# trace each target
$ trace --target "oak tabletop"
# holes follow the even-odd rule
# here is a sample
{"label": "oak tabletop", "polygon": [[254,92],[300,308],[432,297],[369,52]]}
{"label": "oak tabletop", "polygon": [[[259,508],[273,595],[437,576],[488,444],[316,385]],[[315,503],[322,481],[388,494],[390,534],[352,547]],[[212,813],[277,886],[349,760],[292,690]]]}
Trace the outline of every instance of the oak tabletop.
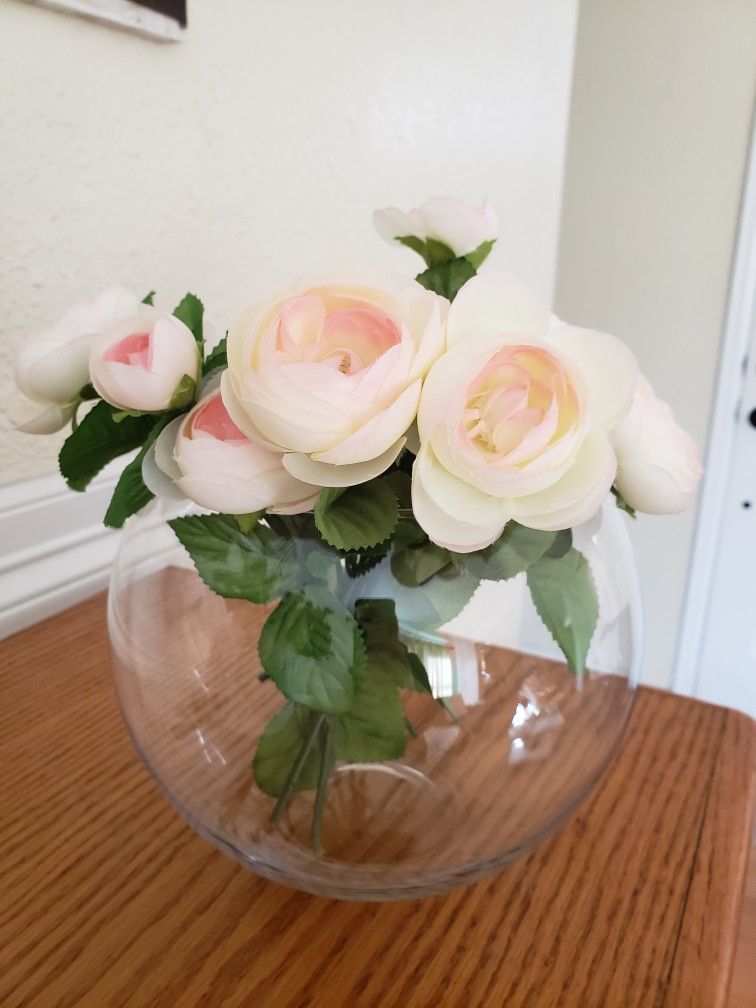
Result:
{"label": "oak tabletop", "polygon": [[629,729],[615,764],[569,824],[532,854],[495,877],[442,897],[395,904],[342,903],[305,895],[258,878],[199,839],[169,806],[134,755],[119,715],[109,674],[103,598],[99,596],[9,639],[0,646],[0,1001],[7,1008],[79,1006],[97,1008],[189,1008],[222,1005],[255,1008],[501,1008],[708,1008],[725,1004],[749,848],[753,722],[742,714],[661,692],[639,689]]}

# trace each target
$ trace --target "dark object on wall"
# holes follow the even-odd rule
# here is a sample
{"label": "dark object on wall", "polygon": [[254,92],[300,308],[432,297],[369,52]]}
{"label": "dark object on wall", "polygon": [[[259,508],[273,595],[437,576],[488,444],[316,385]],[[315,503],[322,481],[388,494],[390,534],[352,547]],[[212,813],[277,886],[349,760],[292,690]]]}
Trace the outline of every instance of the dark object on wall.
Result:
{"label": "dark object on wall", "polygon": [[38,5],[104,23],[162,41],[177,41],[181,39],[187,24],[186,0],[27,0]]}
{"label": "dark object on wall", "polygon": [[151,0],[136,0],[138,6],[145,7],[174,19],[184,28],[187,24],[187,19],[186,4],[185,0]]}

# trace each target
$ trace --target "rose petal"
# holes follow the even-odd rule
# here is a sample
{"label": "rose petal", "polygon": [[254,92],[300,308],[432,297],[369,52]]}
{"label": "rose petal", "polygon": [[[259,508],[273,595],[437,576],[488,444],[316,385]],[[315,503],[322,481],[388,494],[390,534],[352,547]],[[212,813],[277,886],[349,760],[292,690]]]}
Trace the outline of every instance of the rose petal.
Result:
{"label": "rose petal", "polygon": [[638,366],[634,355],[623,342],[606,333],[559,323],[551,328],[547,341],[567,357],[579,369],[587,385],[590,399],[590,424],[594,430],[612,430],[630,409],[638,379]]}
{"label": "rose petal", "polygon": [[574,463],[559,480],[546,489],[531,495],[512,500],[513,517],[521,524],[531,528],[547,531],[566,529],[581,523],[594,515],[601,505],[609,492],[617,470],[616,458],[610,442],[606,435],[598,433],[587,436],[577,455]]}
{"label": "rose petal", "polygon": [[355,485],[366,482],[382,474],[398,456],[405,444],[406,438],[402,437],[380,456],[372,460],[355,464],[338,466],[316,461],[306,454],[292,453],[283,455],[283,465],[291,475],[304,482],[323,487],[341,487]]}
{"label": "rose petal", "polygon": [[514,275],[503,271],[492,271],[478,275],[467,282],[457,295],[450,308],[447,332],[447,344],[449,348],[471,339],[479,340],[495,334],[518,334],[524,342],[545,339],[548,329],[549,313],[532,291]]}

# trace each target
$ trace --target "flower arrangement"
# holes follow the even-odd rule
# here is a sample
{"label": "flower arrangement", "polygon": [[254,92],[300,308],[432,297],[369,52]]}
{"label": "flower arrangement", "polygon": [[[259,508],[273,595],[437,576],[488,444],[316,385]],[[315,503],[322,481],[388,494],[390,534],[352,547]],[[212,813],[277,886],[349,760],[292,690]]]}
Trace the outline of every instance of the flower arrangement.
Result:
{"label": "flower arrangement", "polygon": [[700,472],[695,446],[640,373],[630,349],[611,335],[563,323],[514,275],[482,268],[499,235],[495,210],[437,196],[408,214],[391,207],[374,214],[379,234],[420,254],[426,268],[412,281],[357,267],[294,283],[242,310],[217,347],[204,344],[202,301],[189,293],[170,314],[118,287],[71,309],[47,332],[20,345],[16,360],[17,383],[28,400],[16,420],[17,429],[39,435],[72,426],[59,455],[60,469],[72,490],[82,491],[111,460],[134,451],[115,488],[104,522],[117,529],[155,497],[196,505],[169,523],[208,588],[225,597],[274,604],[258,640],[263,677],[275,682],[285,701],[260,738],[253,762],[255,783],[272,798],[274,823],[298,791],[315,791],[312,843],[317,851],[328,777],[336,764],[398,759],[412,730],[404,714],[404,691],[435,693],[422,659],[405,641],[393,599],[361,591],[370,572],[386,565],[399,585],[432,593],[439,626],[461,611],[481,582],[525,575],[536,610],[575,674],[582,674],[599,612],[590,565],[573,544],[572,529],[595,514],[611,493],[627,514],[678,512],[695,488]]}

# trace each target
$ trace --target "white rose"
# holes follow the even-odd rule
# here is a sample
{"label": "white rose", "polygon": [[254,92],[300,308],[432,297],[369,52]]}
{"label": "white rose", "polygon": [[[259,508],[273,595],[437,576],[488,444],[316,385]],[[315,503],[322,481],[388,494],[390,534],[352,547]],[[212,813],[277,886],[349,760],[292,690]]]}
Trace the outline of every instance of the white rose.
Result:
{"label": "white rose", "polygon": [[656,514],[680,513],[697,487],[702,471],[695,442],[676,422],[671,409],[667,403],[657,397],[645,377],[640,376],[631,410],[611,435],[617,457],[618,468],[615,486],[627,503],[638,511]]}
{"label": "white rose", "polygon": [[390,241],[409,236],[424,240],[431,238],[444,242],[457,256],[467,255],[486,242],[498,238],[499,224],[497,213],[490,203],[484,202],[477,206],[473,206],[451,197],[436,196],[426,201],[418,208],[405,213],[394,206],[378,210],[374,212],[374,225],[381,236]]}
{"label": "white rose", "polygon": [[250,441],[234,424],[224,406],[219,389],[205,396],[188,414],[171,422],[161,434],[143,462],[143,477],[148,488],[161,497],[185,497],[209,510],[229,514],[245,514],[265,509],[281,513],[295,513],[308,510],[313,506],[321,488],[304,484],[290,475],[281,465],[281,453],[274,453]]}
{"label": "white rose", "polygon": [[637,366],[631,352],[618,340],[606,334],[569,326],[552,317],[525,286],[509,273],[491,272],[468,281],[451,306],[448,325],[448,352],[435,363],[425,381],[418,418],[421,448],[413,467],[413,507],[416,519],[433,541],[460,553],[480,549],[497,540],[509,519],[535,529],[554,530],[571,527],[594,515],[611,488],[617,468],[609,433],[630,408],[637,379]]}
{"label": "white rose", "polygon": [[188,327],[176,317],[162,313],[150,305],[140,304],[136,312],[120,321],[92,341],[89,359],[89,370],[92,382],[99,395],[113,406],[125,410],[156,412],[187,405],[193,397],[200,370],[200,353],[195,339]]}
{"label": "white rose", "polygon": [[128,289],[107,288],[94,301],[75,305],[49,330],[24,342],[16,349],[15,374],[18,387],[30,401],[14,410],[13,422],[18,429],[28,433],[51,433],[62,428],[73,415],[79,391],[89,382],[89,352],[92,339],[121,319],[135,312],[140,301]]}
{"label": "white rose", "polygon": [[224,402],[235,423],[250,438],[274,451],[283,452],[283,466],[298,480],[325,487],[347,486],[364,482],[382,473],[395,460],[406,441],[406,432],[415,419],[423,377],[444,346],[443,322],[448,303],[413,281],[396,281],[387,277],[359,276],[353,272],[350,276],[310,281],[244,311],[228,333],[228,366],[221,383]]}

